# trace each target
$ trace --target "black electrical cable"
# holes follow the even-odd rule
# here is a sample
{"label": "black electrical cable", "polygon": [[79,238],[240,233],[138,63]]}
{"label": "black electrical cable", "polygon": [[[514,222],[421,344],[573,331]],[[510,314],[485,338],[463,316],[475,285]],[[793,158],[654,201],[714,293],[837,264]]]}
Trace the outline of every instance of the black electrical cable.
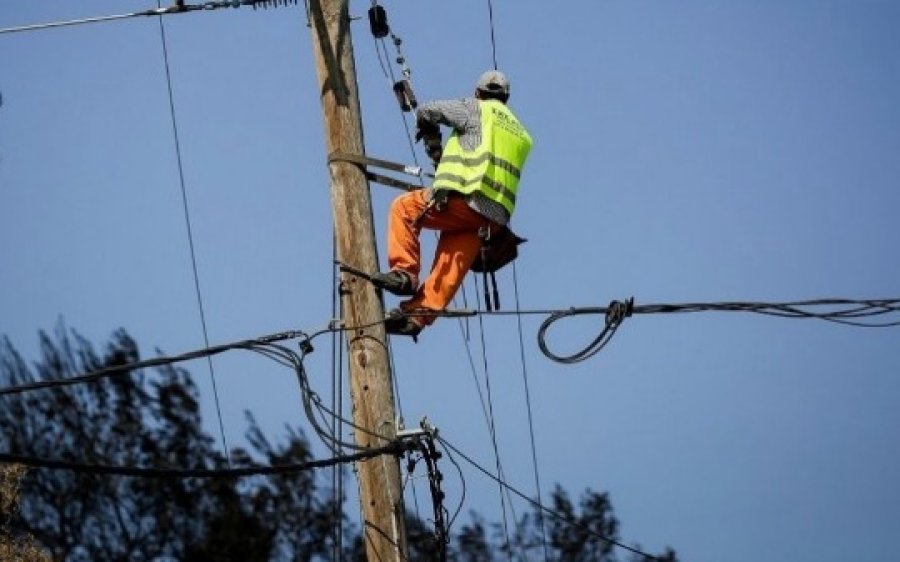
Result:
{"label": "black electrical cable", "polygon": [[[775,303],[735,301],[729,302],[666,304],[633,305],[633,298],[624,302],[614,301],[607,307],[587,307],[550,311],[530,311],[539,314],[551,314],[541,325],[538,334],[538,344],[544,355],[555,361],[566,364],[580,362],[599,352],[610,340],[626,317],[638,314],[684,313],[707,312],[746,312],[785,318],[806,319],[817,319],[857,327],[891,327],[900,326],[900,320],[879,322],[873,321],[866,322],[859,319],[900,313],[900,299],[877,299],[861,300],[834,298]],[[559,355],[551,351],[546,341],[546,334],[551,325],[563,319],[581,315],[605,315],[605,323],[600,333],[585,347],[571,355]],[[495,312],[482,312],[479,314],[498,314]],[[522,310],[520,314],[528,313]]]}
{"label": "black electrical cable", "polygon": [[[488,413],[488,427],[494,454],[495,462],[495,466],[498,474],[503,474],[502,466],[497,439],[488,363],[487,356],[484,322],[483,317],[479,316],[479,328],[486,393],[487,397]],[[503,518],[502,523],[502,529],[506,542],[506,546],[510,545],[510,538],[507,509],[507,502],[504,497],[504,487],[499,487],[501,510]],[[512,550],[510,547],[507,551],[508,559],[512,562]],[[480,303],[480,295],[477,289],[477,276],[476,278],[476,298]],[[516,519],[513,515],[513,522],[515,525]],[[513,502],[508,502],[511,508]]]}
{"label": "black electrical cable", "polygon": [[639,549],[625,544],[617,540],[598,533],[586,527],[543,505],[526,495],[480,465],[445,439],[437,435],[436,439],[448,450],[452,450],[479,471],[500,485],[543,512],[587,534],[614,546],[638,555],[642,556],[647,560],[662,560],[658,557],[650,554]]}
{"label": "black electrical cable", "polygon": [[148,468],[108,465],[88,464],[62,460],[41,458],[4,453],[0,453],[0,463],[18,464],[36,468],[63,470],[82,473],[126,476],[144,478],[237,478],[251,476],[288,474],[364,460],[387,454],[394,455],[402,454],[409,449],[409,445],[399,442],[392,442],[387,445],[333,458],[281,465],[220,469],[196,469]]}
{"label": "black electrical cable", "polygon": [[120,365],[114,365],[65,379],[47,380],[37,381],[4,388],[0,388],[0,396],[21,393],[29,391],[94,382],[100,379],[127,375],[131,371],[145,368],[162,366],[202,358],[235,349],[247,349],[255,345],[307,336],[304,332],[296,331],[289,331],[264,336],[256,339],[244,340],[193,351],[171,357],[161,357]]}
{"label": "black electrical cable", "polygon": [[447,455],[459,474],[461,487],[461,497],[453,516],[450,519],[447,525],[447,531],[449,535],[454,523],[461,512],[465,501],[467,490],[467,486],[464,474],[462,468],[452,454],[451,450],[445,446],[444,449]]}
{"label": "black electrical cable", "polygon": [[[539,465],[537,455],[530,387],[528,378],[522,320],[522,315],[516,315],[521,366],[528,421],[532,460],[532,464],[535,482],[536,495],[538,503],[543,503]],[[540,533],[543,552],[545,562],[549,562],[549,556],[543,512],[538,512],[538,526]],[[515,309],[520,310],[519,286],[515,260],[512,264],[512,271],[514,291]]]}
{"label": "black electrical cable", "polygon": [[498,69],[497,57],[496,38],[495,40],[494,21],[493,4],[492,0],[488,0],[489,19],[490,29],[490,34],[492,50],[492,58],[494,67],[494,71]]}

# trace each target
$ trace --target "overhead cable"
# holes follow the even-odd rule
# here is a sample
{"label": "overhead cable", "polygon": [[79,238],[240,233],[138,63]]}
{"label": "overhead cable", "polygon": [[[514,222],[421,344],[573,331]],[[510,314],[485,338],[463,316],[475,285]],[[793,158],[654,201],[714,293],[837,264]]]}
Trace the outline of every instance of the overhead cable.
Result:
{"label": "overhead cable", "polygon": [[[583,307],[549,312],[550,316],[540,325],[537,338],[540,349],[549,359],[566,364],[577,363],[594,355],[606,345],[626,318],[636,314],[688,313],[700,312],[748,312],[785,318],[816,319],[857,327],[891,327],[900,326],[900,320],[892,320],[893,316],[900,312],[900,299],[881,299],[857,300],[836,298],[775,303],[753,302],[726,302],[634,305],[633,298],[623,301],[612,301],[608,307]],[[602,315],[606,318],[601,332],[587,345],[580,350],[569,355],[560,355],[551,351],[546,341],[546,333],[551,325],[565,318],[583,315]],[[884,317],[886,314],[889,320],[885,322],[860,320],[865,318]],[[548,311],[532,311],[532,313],[547,313]]]}
{"label": "overhead cable", "polygon": [[221,469],[198,469],[150,468],[78,463],[69,461],[0,453],[0,463],[19,464],[35,468],[42,468],[82,473],[124,476],[143,478],[172,478],[176,479],[193,478],[236,478],[263,475],[278,475],[302,472],[317,468],[322,468],[369,459],[383,455],[399,455],[410,449],[411,445],[398,441],[386,445],[332,458],[280,465]]}
{"label": "overhead cable", "polygon": [[[591,314],[608,316],[611,311],[621,311],[609,317],[620,323],[626,317],[638,314],[716,312],[746,312],[786,318],[823,320],[858,327],[900,327],[900,320],[891,320],[896,315],[900,315],[900,299],[849,299],[831,298],[777,303],[732,301],[727,302],[636,305],[614,301],[609,307],[588,307],[560,309],[540,309],[492,312],[465,309],[428,312],[416,311],[417,315],[431,315],[439,317],[462,317],[484,315],[548,315],[540,331],[542,342],[550,325],[564,318]],[[384,323],[382,319],[358,326],[349,326],[338,320],[332,320],[327,327],[310,335],[302,331],[286,331],[193,351],[171,357],[161,357],[120,365],[114,365],[65,379],[35,381],[0,389],[0,396],[47,388],[87,383],[110,377],[127,375],[131,370],[161,366],[201,358],[235,349],[250,349],[256,346],[299,338],[301,349],[312,349],[310,342],[321,334],[337,331],[360,330]],[[865,321],[861,319],[886,316],[889,320],[883,322]]]}
{"label": "overhead cable", "polygon": [[662,560],[658,557],[650,554],[639,549],[625,544],[615,539],[596,532],[590,528],[580,524],[549,508],[529,497],[499,477],[483,467],[445,439],[438,435],[436,439],[450,451],[454,452],[465,460],[479,471],[497,483],[544,513],[606,543],[638,555],[642,556],[647,560]]}
{"label": "overhead cable", "polygon": [[74,385],[97,381],[101,379],[127,375],[133,370],[170,365],[175,363],[198,359],[236,349],[248,349],[255,345],[271,343],[290,339],[301,338],[312,339],[303,331],[289,331],[267,335],[254,339],[250,339],[201,349],[170,357],[160,357],[119,365],[113,365],[69,378],[36,381],[4,388],[0,388],[0,396],[15,394],[41,389]]}
{"label": "overhead cable", "polygon": [[183,0],[177,0],[173,5],[165,8],[160,7],[136,12],[68,20],[27,25],[0,29],[0,34],[41,30],[87,24],[120,20],[141,17],[169,15],[197,11],[206,11],[227,8],[238,8],[244,6],[251,6],[255,9],[291,5],[296,4],[296,0],[234,0],[212,1],[199,4],[184,4]]}
{"label": "overhead cable", "polygon": [[497,53],[496,42],[494,26],[494,17],[493,4],[492,0],[488,0],[489,23],[490,29],[490,37],[492,49],[492,58],[493,62],[494,70],[498,70]]}
{"label": "overhead cable", "polygon": [[[537,502],[543,503],[540,477],[536,446],[533,414],[525,351],[524,334],[521,315],[517,315],[517,330],[524,391],[532,457],[532,465],[535,483]],[[546,532],[543,513],[539,511],[537,520],[545,562],[549,561],[549,556]],[[512,265],[512,272],[515,302],[515,310],[520,310],[519,288],[516,264],[513,260]]]}

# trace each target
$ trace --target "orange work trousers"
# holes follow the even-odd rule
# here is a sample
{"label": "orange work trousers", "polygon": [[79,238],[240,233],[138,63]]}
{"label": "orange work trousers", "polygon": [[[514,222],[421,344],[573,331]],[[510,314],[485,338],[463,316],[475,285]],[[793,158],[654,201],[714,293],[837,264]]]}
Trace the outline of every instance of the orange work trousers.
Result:
{"label": "orange work trousers", "polygon": [[[466,197],[451,194],[442,210],[432,208],[423,214],[429,203],[429,189],[409,192],[396,198],[391,206],[388,223],[388,262],[391,270],[401,270],[409,274],[416,287],[421,269],[421,253],[419,237],[422,228],[437,230],[440,234],[430,274],[411,299],[401,302],[400,309],[408,314],[418,309],[434,311],[444,310],[456,293],[480,250],[479,228],[486,227],[493,231],[499,226],[469,207]],[[430,325],[437,318],[433,315],[412,316],[413,321],[421,325]]]}

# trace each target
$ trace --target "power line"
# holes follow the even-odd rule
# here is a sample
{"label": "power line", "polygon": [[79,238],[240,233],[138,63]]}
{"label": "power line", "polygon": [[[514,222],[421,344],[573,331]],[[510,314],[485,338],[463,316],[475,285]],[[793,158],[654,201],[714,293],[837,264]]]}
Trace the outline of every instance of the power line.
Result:
{"label": "power line", "polygon": [[[488,427],[494,454],[495,464],[498,474],[503,474],[497,439],[492,396],[487,355],[485,333],[483,321],[483,317],[479,317],[479,329],[486,391],[488,408]],[[504,490],[502,486],[499,487],[501,508],[503,519],[503,532],[508,546],[510,542],[510,538],[506,502],[503,495]],[[512,561],[512,549],[508,548],[507,554],[510,561]],[[477,277],[476,279],[476,298],[480,303],[480,297],[477,290]],[[514,515],[512,523],[516,524],[516,519]],[[511,508],[513,502],[509,502]]]}
{"label": "power line", "polygon": [[150,9],[137,12],[50,22],[26,25],[0,29],[0,34],[35,31],[119,20],[142,17],[167,15],[199,11],[207,11],[225,8],[237,8],[243,6],[251,6],[255,9],[259,7],[264,8],[296,4],[296,0],[236,0],[212,1],[199,4],[184,4],[182,0],[167,8],[163,8],[159,6],[155,9]]}
{"label": "power line", "polygon": [[[533,469],[537,499],[538,503],[543,503],[534,429],[534,424],[529,383],[528,379],[522,321],[522,316],[517,314],[517,329],[524,390],[525,390],[526,410],[527,412]],[[538,512],[538,520],[544,557],[545,562],[549,561],[546,533],[543,516],[543,512]],[[512,267],[515,304],[516,310],[520,310],[519,288],[516,265],[513,261]]]}
{"label": "power line", "polygon": [[393,442],[387,445],[333,458],[281,465],[219,469],[146,468],[112,465],[88,464],[69,461],[0,453],[0,463],[19,464],[35,468],[61,470],[82,473],[137,477],[142,478],[236,478],[252,476],[289,474],[364,460],[384,455],[398,455],[407,451],[411,445],[400,442]]}
{"label": "power line", "polygon": [[[890,327],[900,325],[900,321],[877,323],[864,323],[855,319],[900,313],[900,299],[818,299],[783,303],[737,302],[634,305],[630,314],[679,313],[714,311],[749,312],[787,318],[811,318],[864,327]],[[291,339],[301,339],[301,348],[308,345],[311,352],[311,341],[323,334],[338,331],[362,330],[383,323],[383,319],[373,322],[349,327],[339,320],[332,320],[327,327],[310,334],[302,331],[286,331],[201,349],[170,357],[161,357],[120,365],[114,365],[65,379],[36,381],[0,389],[0,396],[47,388],[86,383],[109,377],[126,375],[132,370],[166,365],[201,358],[235,349],[250,349],[254,347]],[[481,315],[550,315],[549,321],[580,314],[606,314],[612,307],[594,307],[574,308],[562,309],[539,309],[508,311],[448,310],[429,313],[441,317],[467,317]],[[814,312],[817,307],[831,307],[830,311]],[[428,315],[423,311],[416,311],[416,315]],[[856,320],[846,321],[848,317]]]}
{"label": "power line", "polygon": [[[900,326],[900,320],[883,322],[864,321],[860,319],[900,313],[900,299],[851,300],[847,299],[824,299],[777,303],[751,302],[731,302],[634,305],[632,298],[626,301],[612,301],[608,307],[593,307],[573,308],[551,312],[549,317],[540,326],[537,337],[540,350],[550,359],[565,364],[580,362],[598,353],[611,339],[626,318],[635,314],[650,314],[704,312],[747,312],[785,318],[808,319],[818,319],[856,327],[887,327]],[[551,325],[565,318],[583,315],[605,315],[605,323],[600,333],[587,345],[580,350],[569,355],[559,355],[551,351],[546,341],[546,333]]]}
{"label": "power line", "polygon": [[0,396],[9,395],[49,388],[53,388],[94,382],[106,378],[128,375],[131,371],[146,368],[170,365],[175,363],[198,359],[236,349],[249,349],[256,345],[261,345],[294,338],[311,338],[302,331],[290,331],[277,333],[254,339],[250,339],[201,349],[170,357],[161,357],[119,365],[113,365],[72,377],[61,379],[36,381],[4,388],[0,388]]}
{"label": "power line", "polygon": [[598,533],[589,528],[584,526],[545,506],[524,494],[506,482],[500,477],[490,472],[445,439],[437,435],[436,439],[448,449],[453,451],[482,473],[503,487],[548,515],[607,543],[641,556],[648,560],[660,560],[660,558],[611,538]]}
{"label": "power line", "polygon": [[496,41],[495,37],[494,22],[493,3],[492,0],[488,0],[489,23],[490,25],[490,35],[492,50],[492,56],[494,68],[496,70],[498,69],[497,54]]}

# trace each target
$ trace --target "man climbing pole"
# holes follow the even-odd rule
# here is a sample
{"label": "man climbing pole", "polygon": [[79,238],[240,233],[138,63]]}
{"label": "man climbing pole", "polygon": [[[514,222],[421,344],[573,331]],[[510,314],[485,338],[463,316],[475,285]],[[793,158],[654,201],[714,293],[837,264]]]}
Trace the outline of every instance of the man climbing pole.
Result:
{"label": "man climbing pole", "polygon": [[[388,272],[372,275],[372,283],[396,295],[412,297],[387,314],[385,325],[388,333],[415,337],[426,326],[434,322],[436,312],[444,310],[450,302],[479,254],[483,240],[504,227],[513,215],[520,175],[532,145],[531,136],[506,104],[510,94],[509,81],[504,73],[494,70],[483,73],[477,83],[474,98],[430,102],[418,107],[416,140],[423,140],[426,151],[437,167],[432,189],[418,190],[401,195],[392,203],[388,221]],[[440,234],[431,271],[420,287],[419,278],[421,263],[419,235],[422,228],[437,230]],[[451,127],[453,131],[445,147],[441,145],[440,125]]]}

